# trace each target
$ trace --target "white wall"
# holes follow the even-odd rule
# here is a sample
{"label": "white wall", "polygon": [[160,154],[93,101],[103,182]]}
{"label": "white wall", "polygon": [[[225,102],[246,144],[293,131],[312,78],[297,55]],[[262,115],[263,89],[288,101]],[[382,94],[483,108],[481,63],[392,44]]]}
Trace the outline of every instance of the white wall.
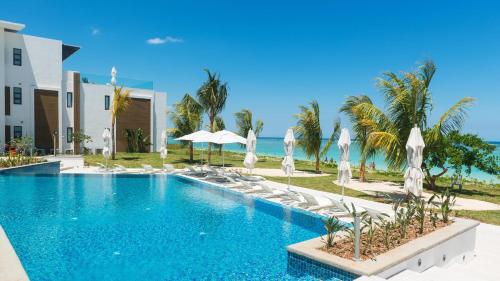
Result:
{"label": "white wall", "polygon": [[[68,143],[67,134],[67,128],[72,127],[74,133],[74,109],[75,111],[74,102],[75,98],[74,87],[74,71],[68,71],[63,74],[63,78],[60,97],[61,105],[61,127],[60,129],[62,142],[61,143],[61,151],[64,152],[67,150],[74,150],[74,142]],[[73,93],[73,98],[72,107],[67,107],[67,92]]]}
{"label": "white wall", "polygon": [[5,89],[5,56],[6,58],[5,49],[5,40],[4,29],[0,27],[0,152],[3,152],[4,149],[5,139],[5,101],[4,93]]}
{"label": "white wall", "polygon": [[[92,143],[85,145],[92,150],[103,148],[102,133],[105,128],[111,128],[111,110],[104,110],[104,95],[109,95],[112,103],[113,91],[111,85],[102,85],[81,83],[81,127],[85,134],[90,135],[92,139]],[[155,145],[160,142],[161,135],[161,131],[166,128],[166,106],[167,98],[165,93],[155,92],[151,90],[139,89],[131,89],[131,97],[136,98],[151,99],[151,130],[152,134],[151,138],[154,143],[151,149],[153,151],[159,151],[159,146]]]}
{"label": "white wall", "polygon": [[[2,141],[4,144],[4,126],[11,125],[11,136],[13,136],[13,126],[23,126],[23,136],[34,136],[34,90],[39,89],[52,90],[61,93],[62,69],[62,43],[61,41],[2,31],[4,38],[4,49],[3,64],[0,59],[0,65],[4,66],[5,75],[0,75],[6,79],[2,86],[0,80],[1,91],[4,92],[4,86],[10,87],[11,101],[11,115],[5,117],[5,124],[0,121]],[[13,65],[13,48],[18,48],[22,50],[22,66],[17,66]],[[22,89],[22,104],[13,104],[13,88],[18,87]],[[4,99],[2,94],[0,114],[4,117]]]}

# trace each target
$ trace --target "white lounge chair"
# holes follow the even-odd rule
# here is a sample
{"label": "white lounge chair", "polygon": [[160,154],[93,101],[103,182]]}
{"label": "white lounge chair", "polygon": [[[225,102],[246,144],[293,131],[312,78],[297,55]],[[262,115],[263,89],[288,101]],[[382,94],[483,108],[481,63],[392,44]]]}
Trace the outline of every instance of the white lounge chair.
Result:
{"label": "white lounge chair", "polygon": [[163,168],[164,172],[171,174],[173,174],[177,173],[177,172],[172,164],[163,164]]}
{"label": "white lounge chair", "polygon": [[148,164],[142,164],[143,172],[144,173],[152,173],[154,172],[154,168],[150,165]]}
{"label": "white lounge chair", "polygon": [[207,176],[208,174],[208,172],[200,170],[195,169],[194,167],[190,165],[186,165],[186,167],[188,170],[189,171],[182,173],[188,176],[190,176],[202,178]]}
{"label": "white lounge chair", "polygon": [[[302,204],[302,208],[312,211],[321,210],[319,209],[329,208],[334,206],[328,198],[324,197],[317,197],[307,193],[299,192],[307,203],[306,204]],[[321,198],[324,198],[324,200],[321,200]],[[322,201],[326,201],[328,202],[320,202]]]}
{"label": "white lounge chair", "polygon": [[114,164],[115,167],[113,171],[115,172],[122,173],[127,171],[127,169],[123,166],[118,164]]}
{"label": "white lounge chair", "polygon": [[98,167],[97,171],[100,172],[104,172],[108,171],[107,167],[103,164],[101,163],[95,163]]}

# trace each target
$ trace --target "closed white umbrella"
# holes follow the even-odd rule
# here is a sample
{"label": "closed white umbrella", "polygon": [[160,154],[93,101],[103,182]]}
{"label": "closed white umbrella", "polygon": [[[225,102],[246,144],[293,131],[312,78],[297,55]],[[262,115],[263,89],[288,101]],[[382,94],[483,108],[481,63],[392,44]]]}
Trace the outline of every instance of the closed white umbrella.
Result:
{"label": "closed white umbrella", "polygon": [[338,141],[338,145],[340,152],[340,162],[338,166],[338,182],[342,187],[342,201],[344,196],[344,190],[345,186],[349,181],[352,176],[352,173],[350,168],[349,159],[349,149],[351,142],[349,131],[346,127],[341,130],[341,134]]}
{"label": "closed white umbrella", "polygon": [[[213,135],[214,134],[204,130],[202,130],[195,132],[178,138],[175,140],[184,141],[190,141],[194,143],[199,143],[210,142],[212,138]],[[201,150],[201,165],[203,165],[203,150]]]}
{"label": "closed white umbrella", "polygon": [[287,177],[288,175],[288,189],[290,186],[290,180],[291,176],[295,170],[293,155],[295,143],[294,133],[292,128],[289,128],[286,133],[284,140],[284,148],[285,156],[282,162],[282,169],[284,172]]}
{"label": "closed white umbrella", "polygon": [[244,163],[245,167],[250,170],[250,174],[251,174],[256,162],[258,161],[258,159],[256,155],[256,138],[255,134],[252,129],[248,131],[246,142],[246,151],[247,151],[245,156]]}
{"label": "closed white umbrella", "polygon": [[404,184],[404,188],[409,194],[410,192],[416,196],[421,196],[422,191],[423,187],[423,183],[424,175],[421,167],[423,160],[423,151],[425,144],[421,132],[419,128],[415,126],[411,131],[409,138],[406,144],[408,167],[405,173],[404,177],[405,181]]}
{"label": "closed white umbrella", "polygon": [[[210,142],[215,143],[220,145],[232,143],[237,143],[246,144],[246,139],[230,131],[225,130],[221,130],[212,134],[212,136]],[[223,166],[224,168],[224,150],[222,150]]]}
{"label": "closed white umbrella", "polygon": [[163,130],[161,136],[160,152],[160,156],[162,160],[162,164],[164,164],[164,160],[166,159],[168,153],[167,148],[167,134],[166,130]]}
{"label": "closed white umbrella", "polygon": [[107,127],[103,132],[102,136],[104,145],[103,148],[102,152],[103,156],[105,158],[106,170],[108,166],[108,160],[111,154],[111,133],[109,129]]}

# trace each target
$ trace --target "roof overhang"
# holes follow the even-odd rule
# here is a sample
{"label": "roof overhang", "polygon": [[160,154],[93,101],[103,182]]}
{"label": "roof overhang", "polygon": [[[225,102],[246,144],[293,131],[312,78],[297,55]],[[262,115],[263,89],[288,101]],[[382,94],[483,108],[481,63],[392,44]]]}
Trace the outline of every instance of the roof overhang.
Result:
{"label": "roof overhang", "polygon": [[25,25],[23,24],[6,21],[0,20],[0,27],[6,31],[15,33],[20,31],[24,29],[25,27]]}
{"label": "roof overhang", "polygon": [[72,55],[80,49],[80,47],[66,44],[63,44],[62,47],[62,59],[63,61]]}

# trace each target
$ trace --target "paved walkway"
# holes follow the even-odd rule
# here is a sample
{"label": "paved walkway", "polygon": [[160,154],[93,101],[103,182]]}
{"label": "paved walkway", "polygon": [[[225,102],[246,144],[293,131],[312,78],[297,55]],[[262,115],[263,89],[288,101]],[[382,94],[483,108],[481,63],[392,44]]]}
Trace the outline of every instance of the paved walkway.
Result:
{"label": "paved walkway", "polygon": [[[405,192],[402,185],[396,183],[390,182],[360,182],[356,180],[351,180],[349,184],[346,185],[346,187],[375,196],[383,197],[384,196],[389,195],[392,197],[401,197],[405,196]],[[454,209],[461,210],[473,210],[477,211],[482,210],[500,210],[500,205],[488,202],[473,199],[469,199],[457,197]],[[423,192],[422,197],[428,200],[432,195],[431,193]]]}

